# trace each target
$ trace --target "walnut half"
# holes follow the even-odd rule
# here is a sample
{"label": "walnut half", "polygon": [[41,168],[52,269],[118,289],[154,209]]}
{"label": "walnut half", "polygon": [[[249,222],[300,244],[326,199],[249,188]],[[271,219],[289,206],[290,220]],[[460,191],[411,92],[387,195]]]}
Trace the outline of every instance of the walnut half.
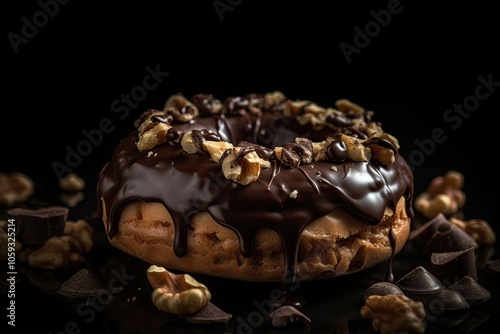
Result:
{"label": "walnut half", "polygon": [[194,313],[204,307],[211,300],[211,294],[205,285],[196,281],[193,277],[187,274],[179,275],[171,273],[164,268],[152,264],[147,271],[147,276],[150,283],[154,290],[151,296],[153,303],[161,310],[168,313],[180,315]]}
{"label": "walnut half", "polygon": [[374,329],[384,334],[408,333],[419,334],[425,332],[425,325],[423,321],[425,314],[425,310],[422,302],[414,301],[404,295],[389,294],[384,296],[376,295],[372,295],[366,298],[365,304],[361,309],[360,313],[362,317],[372,319],[372,325]]}

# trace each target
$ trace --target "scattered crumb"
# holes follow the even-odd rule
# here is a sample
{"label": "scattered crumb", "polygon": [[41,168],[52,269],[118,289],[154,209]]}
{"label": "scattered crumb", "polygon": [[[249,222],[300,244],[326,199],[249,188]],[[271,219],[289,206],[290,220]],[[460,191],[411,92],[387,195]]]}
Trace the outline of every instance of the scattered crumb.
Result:
{"label": "scattered crumb", "polygon": [[289,195],[290,198],[295,199],[297,198],[298,194],[298,190],[293,190]]}
{"label": "scattered crumb", "polygon": [[337,171],[337,167],[333,165],[329,168],[329,169],[333,171]]}

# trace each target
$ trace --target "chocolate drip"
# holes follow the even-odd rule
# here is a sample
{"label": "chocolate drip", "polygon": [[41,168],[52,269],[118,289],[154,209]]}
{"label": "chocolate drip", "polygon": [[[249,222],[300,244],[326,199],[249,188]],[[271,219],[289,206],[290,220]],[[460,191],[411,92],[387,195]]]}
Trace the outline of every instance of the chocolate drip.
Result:
{"label": "chocolate drip", "polygon": [[[108,206],[99,208],[100,215],[108,218],[108,237],[113,238],[118,231],[121,210],[129,203],[135,201],[158,202],[164,205],[171,215],[175,229],[174,251],[177,256],[182,257],[187,253],[187,234],[193,214],[204,211],[208,212],[216,222],[235,231],[239,238],[241,254],[246,257],[253,256],[255,235],[261,228],[270,228],[277,232],[282,242],[284,258],[284,275],[290,274],[295,278],[300,235],[308,224],[341,206],[369,225],[376,225],[383,219],[385,207],[395,208],[397,201],[404,195],[408,214],[412,219],[413,175],[404,159],[398,154],[393,164],[386,166],[373,159],[369,162],[354,162],[347,160],[343,162],[319,161],[314,163],[316,181],[300,166],[296,168],[282,168],[282,162],[271,159],[272,168],[262,169],[259,179],[244,186],[226,179],[221,171],[221,164],[211,161],[207,154],[186,154],[179,145],[162,145],[156,147],[158,155],[148,156],[146,152],[139,152],[136,147],[137,133],[133,132],[120,142],[111,161],[102,169],[98,187],[98,196]],[[270,157],[273,150],[261,147],[258,143],[246,143],[249,133],[253,133],[256,127],[267,128],[281,120],[276,114],[265,113],[245,113],[244,117],[217,115],[198,117],[195,121],[175,125],[176,130],[185,133],[199,129],[216,132],[221,139],[243,146],[242,155],[253,151],[262,157]],[[299,125],[295,119],[286,119],[286,127],[273,133],[272,142],[281,145],[294,141],[296,137],[312,138],[320,135],[307,126]],[[321,136],[333,136],[337,132],[321,132]],[[289,194],[296,190],[298,195],[292,199]],[[239,106],[237,100],[232,107]],[[304,182],[305,175],[308,182]]]}
{"label": "chocolate drip", "polygon": [[216,133],[213,132],[206,129],[202,129],[204,130],[193,130],[191,131],[193,139],[194,144],[198,150],[199,151],[208,154],[203,144],[204,141],[221,141],[221,140],[220,136]]}
{"label": "chocolate drip", "polygon": [[388,261],[388,263],[385,281],[390,283],[394,283],[394,276],[392,266],[392,260],[395,254],[396,244],[396,239],[392,226],[392,222],[391,222],[388,236],[389,238],[390,243],[391,247],[391,255]]}
{"label": "chocolate drip", "polygon": [[[319,194],[319,189],[315,182],[309,175],[305,169],[299,166],[297,168],[302,172],[308,181],[313,187],[315,191],[315,192]],[[321,174],[321,172],[319,171],[317,172]]]}
{"label": "chocolate drip", "polygon": [[281,164],[276,161],[278,160],[273,160],[271,161],[272,167],[272,174],[270,179],[266,188],[266,191],[270,191],[271,186],[274,179],[276,175],[280,172],[281,166]]}

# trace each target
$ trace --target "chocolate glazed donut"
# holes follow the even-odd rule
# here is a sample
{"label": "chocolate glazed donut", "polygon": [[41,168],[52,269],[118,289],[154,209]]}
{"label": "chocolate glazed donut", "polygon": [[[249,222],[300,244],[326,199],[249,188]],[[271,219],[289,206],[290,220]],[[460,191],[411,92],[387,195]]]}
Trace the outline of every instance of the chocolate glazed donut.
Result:
{"label": "chocolate glazed donut", "polygon": [[[101,170],[97,191],[99,208],[110,242],[117,247],[148,262],[179,270],[252,281],[293,281],[297,278],[309,280],[354,273],[388,259],[400,250],[407,239],[412,218],[413,176],[405,160],[398,153],[399,145],[396,139],[382,130],[381,124],[370,120],[374,114],[345,99],[337,101],[336,108],[323,108],[310,101],[292,101],[279,92],[262,95],[253,94],[225,99],[223,103],[209,94],[197,94],[189,100],[180,95],[170,96],[163,110],[150,109],[144,112],[135,123],[137,129],[121,140],[110,161]],[[196,252],[197,243],[209,248],[203,262]],[[237,241],[237,250],[229,251],[229,239]],[[160,226],[171,226],[167,237]],[[172,242],[165,242],[153,234],[161,234]],[[314,259],[318,264],[307,264],[308,259]],[[274,244],[265,250],[267,241]]]}

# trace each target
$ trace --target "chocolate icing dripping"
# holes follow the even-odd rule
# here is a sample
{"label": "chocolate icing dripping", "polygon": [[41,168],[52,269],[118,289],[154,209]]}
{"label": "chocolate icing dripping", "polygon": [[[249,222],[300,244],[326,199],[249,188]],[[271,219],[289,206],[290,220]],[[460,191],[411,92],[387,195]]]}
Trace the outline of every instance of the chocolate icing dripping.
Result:
{"label": "chocolate icing dripping", "polygon": [[298,168],[304,175],[309,182],[313,187],[315,190],[315,192],[319,194],[319,189],[315,182],[314,181],[310,176],[305,169],[300,166],[295,167]]}
{"label": "chocolate icing dripping", "polygon": [[274,179],[276,175],[280,172],[281,168],[281,164],[276,160],[272,160],[271,162],[272,166],[272,173],[267,186],[266,189],[266,191],[270,191],[271,186]]}
{"label": "chocolate icing dripping", "polygon": [[[285,269],[284,274],[295,273],[300,234],[309,223],[341,206],[369,225],[377,225],[381,220],[386,206],[394,207],[401,196],[405,196],[407,213],[412,219],[413,176],[405,160],[398,154],[394,163],[386,166],[376,161],[355,163],[349,160],[343,163],[315,162],[314,166],[320,179],[321,190],[308,174],[312,187],[302,180],[306,172],[300,168],[281,169],[280,162],[272,160],[272,168],[262,169],[260,178],[246,187],[225,179],[220,164],[215,163],[205,154],[187,154],[179,146],[163,145],[155,148],[156,156],[148,156],[146,152],[137,152],[137,132],[132,132],[120,142],[111,161],[101,170],[97,196],[106,202],[106,214],[99,201],[99,213],[108,218],[108,234],[111,239],[118,233],[120,212],[127,204],[135,201],[158,202],[164,205],[172,216],[175,232],[174,251],[177,256],[182,257],[187,253],[187,232],[191,225],[191,216],[197,212],[206,211],[219,223],[235,231],[240,241],[241,255],[248,257],[253,255],[255,234],[262,228],[272,228],[282,239]],[[230,115],[214,115],[198,118],[194,121],[174,126],[184,132],[199,129],[204,129],[216,131],[222,139],[236,144],[247,139],[249,127],[266,127],[279,116],[264,114],[247,114],[243,117]],[[294,120],[287,119],[288,124],[285,131],[273,133],[273,143],[285,143],[293,141],[295,137],[318,137],[309,127],[300,125]],[[292,190],[298,190],[299,195],[295,200],[288,197]],[[259,117],[260,122],[248,121]],[[337,172],[330,169],[332,165],[337,167]]]}

